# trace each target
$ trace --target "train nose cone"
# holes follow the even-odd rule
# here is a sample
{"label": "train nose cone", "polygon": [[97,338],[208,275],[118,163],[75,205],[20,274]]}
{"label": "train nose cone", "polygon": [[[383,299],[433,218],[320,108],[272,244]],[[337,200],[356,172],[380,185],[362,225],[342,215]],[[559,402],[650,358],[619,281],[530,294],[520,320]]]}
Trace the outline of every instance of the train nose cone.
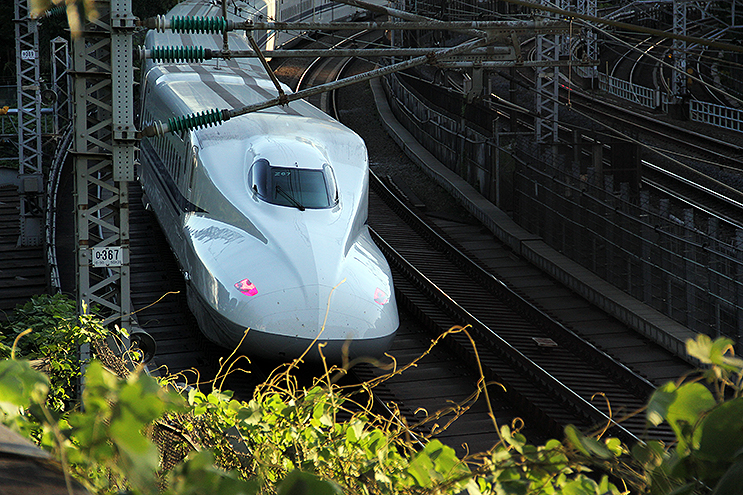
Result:
{"label": "train nose cone", "polygon": [[241,348],[248,354],[258,354],[268,357],[299,356],[312,345],[309,358],[319,358],[318,343],[323,343],[322,352],[324,356],[340,356],[347,344],[349,357],[380,356],[390,345],[398,326],[397,311],[389,311],[390,297],[380,287],[361,296],[341,284],[335,288],[318,285],[284,289],[250,298],[236,308],[236,313],[232,319],[236,324],[240,321],[252,323]]}

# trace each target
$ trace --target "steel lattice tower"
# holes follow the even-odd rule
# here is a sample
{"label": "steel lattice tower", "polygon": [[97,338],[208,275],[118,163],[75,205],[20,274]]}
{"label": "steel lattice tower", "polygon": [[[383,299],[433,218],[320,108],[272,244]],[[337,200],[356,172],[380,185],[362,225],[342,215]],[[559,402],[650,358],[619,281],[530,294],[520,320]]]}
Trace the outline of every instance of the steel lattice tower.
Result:
{"label": "steel lattice tower", "polygon": [[[535,136],[537,143],[548,144],[556,142],[558,133],[558,98],[560,69],[556,64],[559,60],[561,36],[556,34],[537,34],[536,39],[536,60],[551,63],[535,69],[536,103]],[[541,3],[555,7],[562,7],[546,0]]]}
{"label": "steel lattice tower", "polygon": [[134,152],[136,135],[132,119],[133,109],[132,91],[133,85],[132,44],[131,36],[135,25],[131,10],[131,0],[114,0],[109,2],[96,2],[99,18],[85,25],[84,31],[73,42],[73,104],[75,135],[73,144],[76,182],[76,240],[78,284],[78,298],[81,303],[100,306],[99,314],[105,317],[104,324],[118,323],[123,327],[130,328],[129,216],[128,182],[134,180]]}
{"label": "steel lattice tower", "polygon": [[70,97],[70,76],[68,70],[71,65],[68,40],[58,37],[51,41],[52,65],[51,63],[52,77],[52,89],[55,95],[53,118],[54,118],[54,132],[59,137],[70,122],[72,115],[72,101]]}
{"label": "steel lattice tower", "polygon": [[[599,53],[596,33],[590,24],[586,23],[583,29],[585,51],[585,58],[588,60],[599,60]],[[596,0],[577,0],[577,12],[583,14],[595,17],[597,16],[597,11]],[[595,66],[584,67],[583,71],[587,77],[594,78],[598,77],[598,72]]]}
{"label": "steel lattice tower", "polygon": [[[686,81],[687,77],[686,68],[686,54],[687,44],[685,40],[673,39],[673,61],[674,69],[671,75],[671,91],[676,103],[680,103],[680,99],[686,95]],[[673,0],[673,33],[677,35],[687,35],[687,0]]]}
{"label": "steel lattice tower", "polygon": [[44,210],[42,188],[43,179],[42,164],[42,132],[38,21],[30,16],[27,0],[15,0],[16,79],[17,89],[19,166],[20,190],[21,197],[20,206],[20,230],[19,245],[28,246],[42,245]]}

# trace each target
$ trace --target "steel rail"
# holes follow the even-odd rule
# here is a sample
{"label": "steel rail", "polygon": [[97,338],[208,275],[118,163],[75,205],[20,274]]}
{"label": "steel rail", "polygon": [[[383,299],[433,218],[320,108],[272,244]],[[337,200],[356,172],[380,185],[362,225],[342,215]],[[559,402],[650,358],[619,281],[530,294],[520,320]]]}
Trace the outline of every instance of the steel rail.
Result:
{"label": "steel rail", "polygon": [[[313,57],[316,58],[305,68],[296,85],[295,91],[299,91],[303,84],[305,78],[319,61],[323,58],[323,53],[332,53],[334,54],[346,50],[337,48],[351,41],[354,41],[370,31],[366,30],[364,31],[360,31],[340,41],[328,49],[320,50],[301,50],[306,51],[321,52]],[[288,57],[298,50],[277,50],[274,52],[283,52],[281,57],[290,58]],[[275,55],[266,55],[272,57]],[[336,77],[333,81],[337,81]]]}
{"label": "steel rail", "polygon": [[626,366],[593,345],[535,306],[530,302],[507,286],[504,282],[474,261],[446,239],[439,234],[403,203],[399,201],[385,185],[372,172],[371,181],[375,187],[383,188],[387,197],[392,198],[396,203],[396,207],[403,212],[403,216],[409,223],[414,222],[416,230],[431,243],[447,253],[448,257],[466,271],[486,285],[489,289],[510,300],[518,307],[527,308],[531,318],[538,320],[543,325],[560,332],[560,337],[567,337],[573,345],[578,345],[600,357],[608,365],[623,374],[625,379],[643,388],[643,392],[649,392],[657,388],[651,382],[635,373]]}
{"label": "steel rail", "polygon": [[65,132],[61,141],[57,148],[49,173],[49,178],[47,182],[46,195],[46,203],[47,207],[45,232],[46,236],[46,247],[51,289],[57,292],[61,292],[61,283],[57,258],[56,230],[57,208],[57,198],[60,181],[65,162],[70,151],[70,145],[74,135],[74,131],[71,124]]}
{"label": "steel rail", "polygon": [[[679,40],[734,52],[743,52],[743,46],[734,45],[696,37],[671,33],[662,30],[640,26],[632,24],[589,15],[558,8],[546,4],[538,3],[526,0],[505,0],[506,2],[518,5],[539,11],[544,11],[559,15],[569,19],[572,18],[583,20],[594,24],[607,25],[621,29],[667,38]],[[344,3],[350,0],[335,0]]]}
{"label": "steel rail", "polygon": [[[696,190],[705,195],[710,196],[716,201],[722,202],[730,207],[740,211],[743,218],[743,203],[737,201],[733,199],[693,181],[644,160],[643,159],[642,166],[666,178],[682,184],[683,186]],[[673,189],[669,186],[643,176],[642,181],[647,183],[653,187],[689,205],[738,229],[743,229],[743,223],[721,215],[717,212],[691,199],[680,194],[677,190]]]}
{"label": "steel rail", "polygon": [[508,360],[511,365],[540,385],[546,391],[555,393],[557,398],[566,400],[573,408],[577,412],[590,422],[598,424],[609,424],[618,429],[618,436],[622,437],[623,441],[630,443],[641,442],[638,437],[601,411],[557,379],[502,338],[493,330],[480,321],[448,296],[445,292],[418,270],[381,238],[374,230],[369,228],[373,238],[390,262],[394,264],[404,273],[406,277],[429,297],[437,299],[462,322],[469,325],[479,334],[487,337],[490,341],[495,343],[495,347],[502,357]]}

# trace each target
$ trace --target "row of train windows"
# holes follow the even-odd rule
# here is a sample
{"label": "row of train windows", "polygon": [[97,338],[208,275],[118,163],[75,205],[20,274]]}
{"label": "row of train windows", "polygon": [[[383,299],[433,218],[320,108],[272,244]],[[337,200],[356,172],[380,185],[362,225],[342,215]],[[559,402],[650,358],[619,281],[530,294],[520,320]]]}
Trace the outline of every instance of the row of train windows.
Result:
{"label": "row of train windows", "polygon": [[[153,146],[156,152],[161,159],[166,169],[177,182],[177,178],[182,176],[185,172],[185,158],[183,152],[185,146],[183,132],[178,135],[169,132],[167,135],[155,137],[152,141]],[[145,109],[145,122],[150,122],[154,120],[149,112]]]}
{"label": "row of train windows", "polygon": [[155,140],[154,147],[163,162],[166,169],[174,179],[181,177],[184,172],[185,160],[183,154],[184,142],[172,134],[169,134],[164,136],[160,136]]}

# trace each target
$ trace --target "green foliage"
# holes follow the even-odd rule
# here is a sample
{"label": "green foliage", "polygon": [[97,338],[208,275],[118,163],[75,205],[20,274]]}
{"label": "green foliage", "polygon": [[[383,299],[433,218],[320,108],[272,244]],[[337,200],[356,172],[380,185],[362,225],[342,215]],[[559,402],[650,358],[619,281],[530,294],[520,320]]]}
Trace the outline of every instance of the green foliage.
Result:
{"label": "green foliage", "polygon": [[75,447],[66,454],[93,479],[99,490],[107,485],[109,477],[98,479],[90,475],[103,468],[109,473],[118,473],[143,493],[156,493],[159,454],[156,448],[141,432],[145,426],[162,417],[165,412],[181,412],[183,401],[179,395],[162,387],[152,378],[142,373],[131,373],[127,380],[122,380],[104,369],[100,363],[94,361],[89,365],[85,375],[85,387],[82,399],[82,410],[68,415],[69,435],[75,439]]}
{"label": "green foliage", "polygon": [[743,380],[743,360],[733,356],[733,342],[723,337],[714,341],[705,335],[699,335],[696,340],[687,341],[687,353],[709,366],[698,379],[676,383],[667,383],[656,391],[650,399],[647,410],[649,424],[657,425],[665,421],[671,425],[677,437],[675,449],[667,449],[658,442],[635,446],[632,457],[645,469],[647,490],[653,494],[705,493],[708,487],[714,487],[713,493],[739,493],[743,474],[743,400],[741,384]]}
{"label": "green foliage", "polygon": [[[0,360],[0,421],[16,430],[37,439],[38,444],[56,454],[67,471],[95,493],[106,494],[122,491],[144,495],[255,494],[299,495],[451,493],[521,495],[531,494],[597,495],[639,493],[671,495],[712,493],[718,495],[738,492],[743,480],[743,393],[743,362],[732,355],[731,341],[701,337],[688,343],[688,352],[709,366],[698,379],[666,384],[655,391],[647,407],[648,424],[670,423],[678,439],[671,447],[655,441],[637,444],[630,450],[617,439],[586,435],[568,425],[564,443],[553,439],[540,446],[530,445],[522,434],[507,425],[497,426],[500,440],[491,450],[459,459],[454,450],[435,439],[423,438],[421,443],[411,443],[408,425],[375,415],[369,396],[336,385],[335,368],[306,388],[300,388],[290,371],[294,365],[275,372],[246,402],[234,400],[231,393],[215,387],[210,393],[193,388],[175,390],[169,377],[159,382],[138,369],[122,380],[94,361],[87,366],[81,408],[55,411],[48,406],[54,380],[32,367],[28,360]],[[164,466],[161,457],[163,444],[152,440],[164,428],[178,436],[191,452],[173,465]],[[24,314],[41,322],[34,332],[43,333],[42,324],[57,325],[60,320],[30,306]],[[99,331],[84,331],[74,339],[93,338]],[[57,331],[48,332],[53,342]],[[374,388],[370,382],[361,389]]]}
{"label": "green foliage", "polygon": [[76,302],[61,294],[51,296],[47,295],[35,296],[28,302],[17,307],[9,321],[0,326],[0,358],[9,358],[13,344],[17,340],[15,352],[17,356],[34,362],[35,366],[45,371],[51,379],[49,401],[52,408],[59,411],[64,411],[75,404],[75,391],[80,374],[81,365],[78,353],[79,346],[105,337],[107,333],[95,316],[87,315],[78,318]]}

